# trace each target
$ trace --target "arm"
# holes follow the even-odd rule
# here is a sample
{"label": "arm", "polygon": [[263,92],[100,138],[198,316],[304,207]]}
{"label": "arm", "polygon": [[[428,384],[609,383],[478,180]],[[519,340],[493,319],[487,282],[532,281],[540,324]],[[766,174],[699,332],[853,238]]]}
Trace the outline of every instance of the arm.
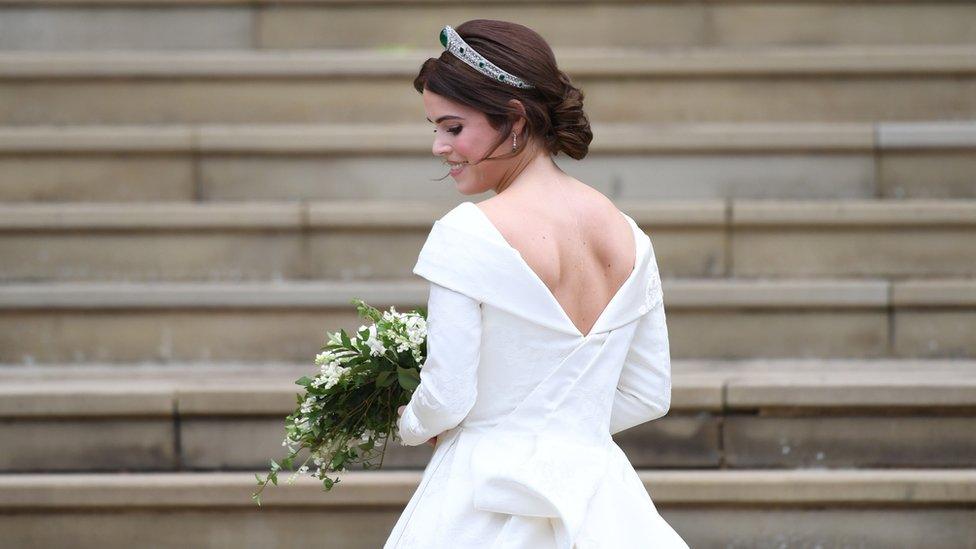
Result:
{"label": "arm", "polygon": [[477,394],[477,368],[479,364],[482,326],[480,301],[431,281],[427,312],[427,356],[420,372],[420,382],[398,421],[399,434],[404,444],[410,446],[419,445],[460,423],[474,405]]}
{"label": "arm", "polygon": [[629,428],[664,416],[670,408],[671,388],[671,375],[669,343],[663,301],[658,299],[656,304],[640,319],[618,383],[612,408],[610,430],[612,435]]}

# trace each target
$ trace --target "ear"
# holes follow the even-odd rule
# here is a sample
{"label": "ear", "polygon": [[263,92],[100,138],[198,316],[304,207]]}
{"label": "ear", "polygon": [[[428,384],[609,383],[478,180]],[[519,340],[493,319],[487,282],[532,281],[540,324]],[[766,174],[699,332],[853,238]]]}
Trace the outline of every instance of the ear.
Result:
{"label": "ear", "polygon": [[526,121],[525,117],[526,113],[524,106],[522,102],[516,99],[512,99],[508,101],[508,105],[512,107],[521,113],[522,117],[518,118],[513,125],[513,129],[517,134],[521,134],[524,128]]}

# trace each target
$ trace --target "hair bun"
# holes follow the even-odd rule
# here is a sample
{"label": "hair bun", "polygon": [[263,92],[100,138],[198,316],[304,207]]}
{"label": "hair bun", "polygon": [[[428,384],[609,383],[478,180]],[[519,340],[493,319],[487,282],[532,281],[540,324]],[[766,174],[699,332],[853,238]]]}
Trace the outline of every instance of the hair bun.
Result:
{"label": "hair bun", "polygon": [[[425,60],[413,82],[414,89],[421,94],[428,92],[472,108],[484,114],[490,126],[497,134],[496,142],[487,147],[488,154],[478,161],[512,158],[529,149],[532,153],[543,152],[556,156],[560,151],[579,161],[587,155],[592,136],[589,120],[583,110],[584,94],[558,66],[551,47],[537,32],[521,24],[501,20],[473,19],[460,24],[454,29],[472,49],[496,66],[532,84],[534,89],[522,89],[499,81],[471,66],[447,48],[438,57]],[[516,148],[494,157],[492,152],[513,140],[511,135],[519,120],[525,120]],[[512,104],[513,99],[521,101],[521,107]]]}
{"label": "hair bun", "polygon": [[588,118],[583,109],[583,100],[585,96],[582,90],[574,85],[569,77],[563,71],[559,71],[559,78],[563,85],[562,97],[551,106],[550,111],[554,136],[554,152],[562,151],[572,158],[578,160],[585,157],[593,137]]}

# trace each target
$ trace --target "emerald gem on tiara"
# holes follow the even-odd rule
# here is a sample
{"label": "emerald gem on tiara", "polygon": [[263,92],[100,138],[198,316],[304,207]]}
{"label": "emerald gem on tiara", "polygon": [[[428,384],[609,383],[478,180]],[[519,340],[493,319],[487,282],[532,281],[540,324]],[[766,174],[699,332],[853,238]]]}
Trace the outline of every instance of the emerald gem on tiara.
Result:
{"label": "emerald gem on tiara", "polygon": [[443,47],[465,63],[482,73],[498,81],[520,88],[533,88],[534,86],[522,79],[505,71],[485,58],[479,53],[468,45],[451,26],[447,25],[439,33],[439,39]]}

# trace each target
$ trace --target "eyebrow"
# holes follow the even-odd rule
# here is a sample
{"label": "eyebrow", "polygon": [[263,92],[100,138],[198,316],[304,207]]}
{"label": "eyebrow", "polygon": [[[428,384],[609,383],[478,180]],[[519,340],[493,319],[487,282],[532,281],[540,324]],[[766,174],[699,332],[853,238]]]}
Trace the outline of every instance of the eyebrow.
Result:
{"label": "eyebrow", "polygon": [[[439,117],[436,121],[438,124],[445,120],[451,119],[455,119],[464,120],[462,117],[454,115],[444,115],[446,116]],[[433,123],[430,119],[428,116],[427,121]]]}

